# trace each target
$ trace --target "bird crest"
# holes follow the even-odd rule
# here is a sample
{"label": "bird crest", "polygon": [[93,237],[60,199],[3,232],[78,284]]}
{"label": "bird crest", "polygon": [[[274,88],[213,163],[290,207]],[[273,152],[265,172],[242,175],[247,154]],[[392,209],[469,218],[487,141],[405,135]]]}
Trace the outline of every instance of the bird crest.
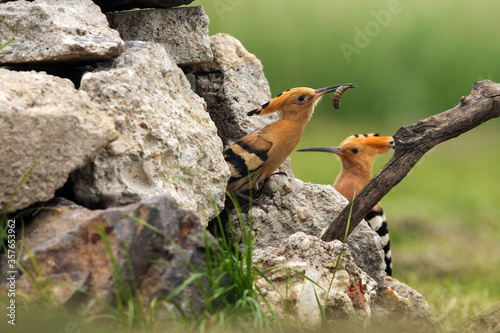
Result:
{"label": "bird crest", "polygon": [[349,137],[344,140],[339,146],[340,151],[345,154],[350,153],[356,154],[361,151],[369,151],[372,155],[379,154],[384,154],[395,147],[394,140],[392,136],[379,136],[379,134],[371,133],[369,134],[356,134]]}

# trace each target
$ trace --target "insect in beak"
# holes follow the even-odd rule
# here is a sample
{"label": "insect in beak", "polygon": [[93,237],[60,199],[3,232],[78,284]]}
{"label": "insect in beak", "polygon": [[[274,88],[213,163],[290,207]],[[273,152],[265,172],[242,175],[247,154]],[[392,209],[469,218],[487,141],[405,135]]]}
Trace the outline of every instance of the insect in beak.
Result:
{"label": "insect in beak", "polygon": [[[331,92],[335,92],[333,102],[334,100],[334,108],[336,104],[338,110],[338,105],[340,98],[340,97],[344,91],[348,89],[358,87],[356,86],[358,85],[349,83],[350,84],[344,84],[331,86],[315,90],[315,94],[310,97],[309,101],[315,100],[324,95]],[[336,93],[339,91],[340,89],[340,93]]]}
{"label": "insect in beak", "polygon": [[335,90],[335,91],[332,98],[334,108],[337,109],[339,109],[340,98],[343,93],[347,90],[351,88],[355,88],[358,87],[354,84],[348,84],[340,86],[338,89]]}

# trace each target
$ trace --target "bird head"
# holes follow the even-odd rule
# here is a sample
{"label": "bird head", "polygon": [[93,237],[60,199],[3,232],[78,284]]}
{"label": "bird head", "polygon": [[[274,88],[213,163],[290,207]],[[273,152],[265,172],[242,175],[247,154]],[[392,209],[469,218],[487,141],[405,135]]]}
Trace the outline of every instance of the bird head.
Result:
{"label": "bird head", "polygon": [[290,89],[278,95],[273,99],[254,110],[248,112],[248,116],[257,115],[263,115],[279,111],[283,112],[283,116],[288,115],[292,116],[306,113],[309,113],[309,117],[313,113],[315,105],[320,99],[320,97],[328,93],[333,92],[339,87],[344,85],[335,85],[315,90],[307,87],[302,87]]}
{"label": "bird head", "polygon": [[376,155],[386,153],[392,149],[394,149],[395,144],[392,136],[380,136],[377,134],[356,134],[358,135],[353,135],[347,138],[337,147],[316,147],[301,149],[297,151],[316,151],[333,153],[339,156],[343,163],[349,165],[362,165],[370,169],[371,169],[374,159]]}

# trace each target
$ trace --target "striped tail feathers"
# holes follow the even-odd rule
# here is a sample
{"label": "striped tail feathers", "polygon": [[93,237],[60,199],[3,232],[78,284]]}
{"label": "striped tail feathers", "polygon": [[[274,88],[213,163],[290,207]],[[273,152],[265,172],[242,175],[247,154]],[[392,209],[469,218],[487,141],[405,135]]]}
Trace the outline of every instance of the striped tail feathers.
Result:
{"label": "striped tail feathers", "polygon": [[228,191],[234,193],[246,190],[251,187],[248,176],[250,174],[253,182],[257,183],[261,180],[260,173],[268,160],[268,153],[274,144],[262,137],[263,131],[257,130],[239,140],[224,151],[224,157],[229,167],[231,174],[228,186]]}
{"label": "striped tail feathers", "polygon": [[380,237],[384,252],[384,258],[386,266],[385,271],[388,276],[392,276],[392,256],[390,246],[390,240],[388,226],[387,222],[386,217],[381,207],[376,207],[367,214],[365,218],[369,225]]}

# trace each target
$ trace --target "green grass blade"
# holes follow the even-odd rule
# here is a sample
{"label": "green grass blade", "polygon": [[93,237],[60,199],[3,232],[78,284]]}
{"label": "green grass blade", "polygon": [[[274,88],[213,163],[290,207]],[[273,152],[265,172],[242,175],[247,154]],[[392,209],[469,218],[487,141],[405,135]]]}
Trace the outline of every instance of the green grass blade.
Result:
{"label": "green grass blade", "polygon": [[[12,42],[14,41],[14,40],[20,32],[21,30],[21,28],[19,28],[12,38],[7,42],[4,44],[0,46],[0,50],[1,50],[6,47]],[[1,0],[0,2],[2,2]]]}

